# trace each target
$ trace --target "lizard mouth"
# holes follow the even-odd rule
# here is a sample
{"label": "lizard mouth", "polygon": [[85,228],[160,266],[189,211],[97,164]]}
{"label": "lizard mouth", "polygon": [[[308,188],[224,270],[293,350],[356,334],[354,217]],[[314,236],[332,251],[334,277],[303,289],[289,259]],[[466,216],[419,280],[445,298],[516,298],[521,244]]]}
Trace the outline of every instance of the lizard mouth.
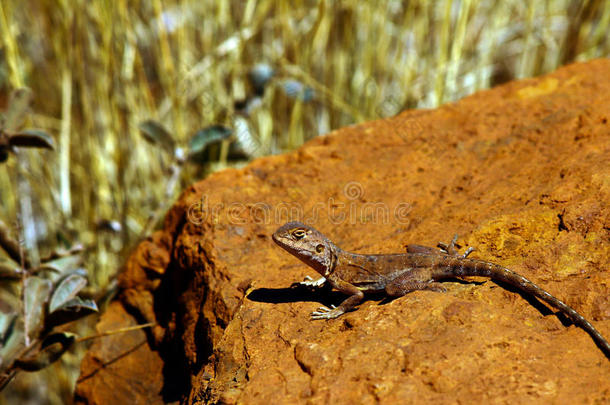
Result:
{"label": "lizard mouth", "polygon": [[273,235],[272,233],[272,238],[275,243],[284,250],[298,257],[297,251],[298,253],[299,251],[300,250],[290,245],[290,243],[286,243],[285,239],[280,235],[278,235],[274,233]]}
{"label": "lizard mouth", "polygon": [[272,238],[275,243],[279,245],[280,244],[279,237],[274,233],[273,235],[272,233]]}
{"label": "lizard mouth", "polygon": [[284,242],[283,241],[281,236],[275,233],[273,234],[272,235],[272,240],[279,246],[285,250],[288,250],[288,247],[286,243]]}

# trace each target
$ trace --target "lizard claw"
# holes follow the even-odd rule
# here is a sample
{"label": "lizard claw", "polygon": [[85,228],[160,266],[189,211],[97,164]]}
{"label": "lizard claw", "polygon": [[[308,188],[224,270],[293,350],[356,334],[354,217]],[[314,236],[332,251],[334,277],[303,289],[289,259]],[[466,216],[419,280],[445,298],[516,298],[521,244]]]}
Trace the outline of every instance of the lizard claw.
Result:
{"label": "lizard claw", "polygon": [[335,318],[339,316],[344,312],[339,310],[338,310],[336,306],[331,304],[331,308],[326,307],[322,306],[318,308],[318,310],[311,313],[311,317],[313,320],[322,319],[330,319]]}

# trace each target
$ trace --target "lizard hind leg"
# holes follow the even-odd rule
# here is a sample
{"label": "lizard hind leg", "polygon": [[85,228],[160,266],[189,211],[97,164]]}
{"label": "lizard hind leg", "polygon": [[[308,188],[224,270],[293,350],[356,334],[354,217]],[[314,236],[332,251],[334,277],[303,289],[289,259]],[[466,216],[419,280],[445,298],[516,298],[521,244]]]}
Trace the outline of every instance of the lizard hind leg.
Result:
{"label": "lizard hind leg", "polygon": [[458,237],[456,233],[453,238],[449,244],[447,244],[440,242],[437,245],[438,248],[440,248],[441,252],[445,253],[451,256],[454,256],[462,258],[467,258],[469,254],[476,250],[474,247],[469,247],[464,254],[460,254],[456,246],[456,244]]}
{"label": "lizard hind leg", "polygon": [[429,271],[423,270],[425,271],[415,271],[407,272],[397,277],[388,284],[386,285],[385,290],[388,296],[397,297],[403,296],[410,292],[418,290],[430,290],[440,292],[446,292],[446,290],[441,283],[436,282],[428,276]]}

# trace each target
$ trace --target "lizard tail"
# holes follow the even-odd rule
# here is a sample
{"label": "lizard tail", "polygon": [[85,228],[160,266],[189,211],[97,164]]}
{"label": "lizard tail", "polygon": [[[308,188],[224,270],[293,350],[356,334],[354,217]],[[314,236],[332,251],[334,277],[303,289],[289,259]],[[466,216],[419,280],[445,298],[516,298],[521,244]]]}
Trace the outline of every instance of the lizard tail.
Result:
{"label": "lizard tail", "polygon": [[491,278],[492,280],[504,282],[538,298],[565,314],[577,325],[586,331],[592,338],[609,360],[610,358],[610,344],[593,325],[575,310],[540,287],[526,278],[508,269],[496,264],[474,259],[466,259],[456,260],[451,258],[453,270],[449,272],[447,268],[441,270],[440,276],[450,277],[461,276],[478,276]]}

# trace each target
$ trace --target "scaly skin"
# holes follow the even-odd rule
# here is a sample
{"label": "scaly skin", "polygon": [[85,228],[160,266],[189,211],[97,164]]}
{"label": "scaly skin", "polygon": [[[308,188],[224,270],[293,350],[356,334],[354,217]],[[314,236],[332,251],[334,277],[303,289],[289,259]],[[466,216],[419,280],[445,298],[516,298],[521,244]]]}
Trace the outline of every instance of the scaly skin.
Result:
{"label": "scaly skin", "polygon": [[418,245],[408,245],[407,253],[397,254],[367,255],[352,253],[342,250],[317,230],[300,222],[289,222],[279,228],[273,235],[273,240],[281,247],[295,256],[322,275],[321,279],[304,281],[302,285],[318,287],[328,283],[334,288],[349,296],[337,307],[330,308],[322,307],[311,313],[312,319],[329,319],[336,318],[356,307],[362,300],[365,292],[385,292],[388,296],[399,297],[416,290],[428,289],[438,291],[446,291],[438,281],[449,278],[472,276],[488,277],[493,280],[504,282],[540,299],[569,317],[574,323],[586,331],[593,339],[606,356],[610,360],[610,343],[578,312],[524,277],[502,266],[481,260],[467,258],[473,248],[460,256],[455,248],[456,236],[449,245],[439,244],[440,250]]}

